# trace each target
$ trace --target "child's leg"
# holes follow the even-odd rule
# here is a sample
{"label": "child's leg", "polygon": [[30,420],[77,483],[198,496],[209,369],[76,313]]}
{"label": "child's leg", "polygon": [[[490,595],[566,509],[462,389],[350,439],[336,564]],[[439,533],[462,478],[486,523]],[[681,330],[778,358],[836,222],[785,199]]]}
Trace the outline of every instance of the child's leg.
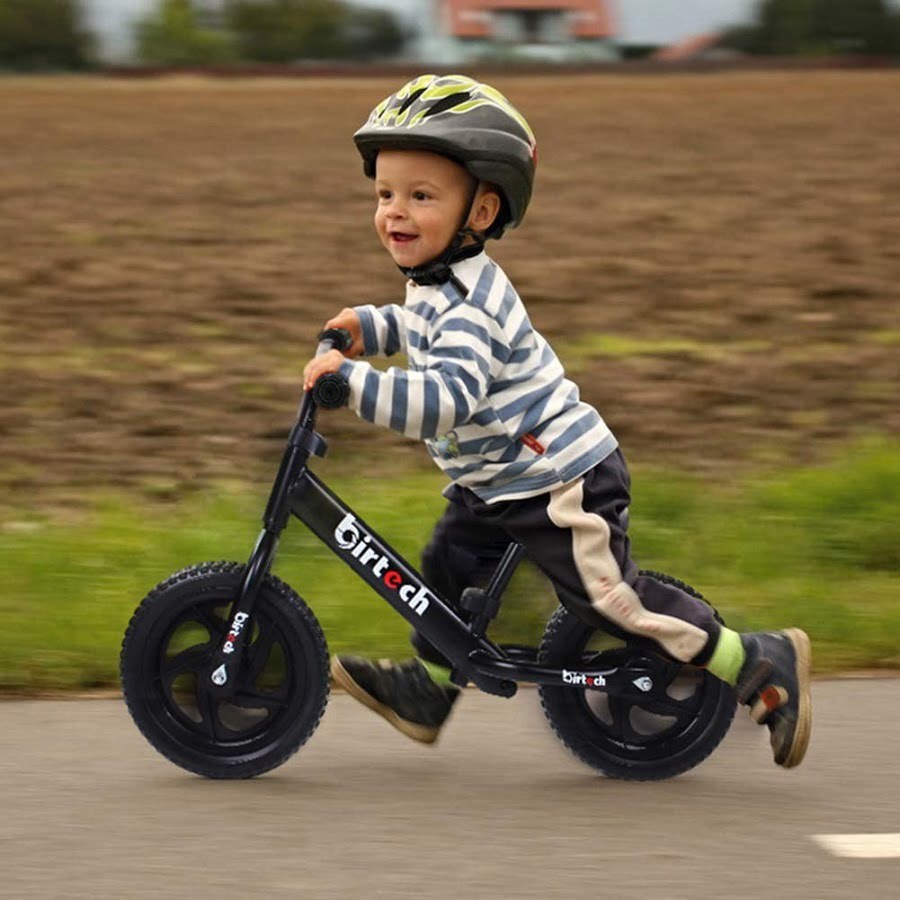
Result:
{"label": "child's leg", "polygon": [[582,477],[539,497],[490,505],[467,492],[466,505],[489,522],[499,524],[527,549],[530,556],[554,582],[561,601],[584,621],[602,628],[606,621],[641,641],[650,640],[671,659],[705,667],[713,674],[737,687],[740,700],[750,705],[753,719],[769,728],[776,763],[789,768],[802,762],[809,740],[812,713],[809,692],[810,649],[807,635],[795,628],[783,632],[740,635],[719,625],[708,605],[673,586],[637,575],[637,567],[630,556],[626,532],[630,482],[624,461],[618,451]]}
{"label": "child's leg", "polygon": [[617,452],[580,478],[548,493],[518,501],[486,504],[469,491],[464,493],[466,505],[485,522],[502,528],[525,546],[531,559],[547,574],[555,586],[562,603],[583,620],[600,628],[610,623],[628,634],[650,641],[672,659],[702,665],[710,659],[722,629],[708,605],[676,587],[638,578],[638,568],[631,558],[626,528],[629,501],[629,478],[623,457]]}
{"label": "child's leg", "polygon": [[[450,502],[434,527],[431,538],[422,555],[422,573],[428,585],[461,614],[467,620],[468,614],[460,610],[458,604],[463,591],[469,586],[485,586],[512,539],[501,529],[480,519],[463,504]],[[411,642],[419,658],[427,664],[433,664],[449,672],[450,663],[437,649],[421,635],[412,631]]]}
{"label": "child's leg", "polygon": [[[459,690],[450,680],[450,663],[434,646],[414,631],[411,640],[419,658],[397,663],[385,659],[376,663],[356,656],[342,655],[332,660],[332,673],[336,681],[352,696],[380,715],[407,736],[424,743],[434,743],[459,696]],[[478,519],[464,506],[450,503],[435,528],[431,540],[423,554],[422,571],[429,586],[455,607],[463,591],[467,586],[485,584],[510,541],[504,532]]]}

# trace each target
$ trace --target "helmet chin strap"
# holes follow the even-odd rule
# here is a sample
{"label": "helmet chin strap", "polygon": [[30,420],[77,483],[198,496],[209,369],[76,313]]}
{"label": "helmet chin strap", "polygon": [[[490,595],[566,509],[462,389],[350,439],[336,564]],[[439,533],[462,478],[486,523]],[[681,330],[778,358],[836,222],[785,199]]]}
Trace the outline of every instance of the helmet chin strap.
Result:
{"label": "helmet chin strap", "polygon": [[[485,242],[485,235],[465,226],[472,211],[479,184],[476,180],[470,195],[470,199],[457,231],[446,249],[436,257],[418,266],[412,267],[397,266],[401,272],[419,286],[451,283],[463,297],[468,296],[468,288],[456,277],[451,268],[452,264],[477,255],[482,252]],[[465,240],[470,237],[474,238],[474,243],[465,246]]]}

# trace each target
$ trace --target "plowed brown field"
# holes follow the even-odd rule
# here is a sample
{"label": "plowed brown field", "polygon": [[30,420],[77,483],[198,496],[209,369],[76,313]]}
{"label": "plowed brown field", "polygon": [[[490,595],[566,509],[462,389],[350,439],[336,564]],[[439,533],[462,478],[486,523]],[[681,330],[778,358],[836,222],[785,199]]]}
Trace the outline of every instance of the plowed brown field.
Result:
{"label": "plowed brown field", "polygon": [[[65,503],[95,484],[175,492],[222,478],[267,477],[290,423],[302,370],[320,323],[344,304],[400,300],[404,286],[371,228],[372,196],[349,137],[395,78],[279,81],[0,79],[0,484],[3,501]],[[632,459],[710,471],[818,457],[860,433],[896,431],[900,276],[900,72],[807,72],[634,77],[587,75],[494,78],[533,123],[541,149],[535,200],[523,227],[496,245],[494,254],[514,280],[536,324],[557,348],[587,398],[601,409]],[[331,415],[326,431],[385,472],[400,464],[430,466],[422,448],[343,413]]]}

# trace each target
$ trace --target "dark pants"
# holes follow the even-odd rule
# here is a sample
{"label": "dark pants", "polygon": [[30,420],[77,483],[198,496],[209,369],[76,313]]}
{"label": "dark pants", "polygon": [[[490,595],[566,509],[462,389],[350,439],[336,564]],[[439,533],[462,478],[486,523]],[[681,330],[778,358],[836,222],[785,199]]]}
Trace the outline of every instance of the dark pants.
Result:
{"label": "dark pants", "polygon": [[[720,629],[709,606],[681,590],[640,575],[631,555],[627,528],[630,479],[623,456],[617,451],[576,481],[536,497],[487,504],[467,489],[452,487],[448,505],[423,553],[422,572],[426,580],[445,600],[456,606],[465,587],[485,584],[511,540],[523,545],[529,558],[549,577],[562,604],[583,621],[646,645],[674,660],[702,665],[712,656]],[[420,635],[414,632],[412,642],[420,657],[448,667],[448,661]]]}

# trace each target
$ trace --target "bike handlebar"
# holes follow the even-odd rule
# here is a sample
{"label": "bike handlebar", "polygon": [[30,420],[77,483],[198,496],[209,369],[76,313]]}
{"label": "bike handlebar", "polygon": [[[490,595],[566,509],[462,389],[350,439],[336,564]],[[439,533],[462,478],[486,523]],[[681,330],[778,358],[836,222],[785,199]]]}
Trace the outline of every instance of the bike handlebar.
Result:
{"label": "bike handlebar", "polygon": [[328,352],[332,349],[337,349],[342,352],[348,350],[352,343],[352,337],[349,330],[341,328],[331,328],[322,331],[319,335],[318,339],[319,341],[315,356],[320,356]]}
{"label": "bike handlebar", "polygon": [[[329,373],[319,377],[314,384],[311,391],[312,397],[317,406],[327,409],[334,409],[346,405],[349,399],[350,388],[346,379],[338,373]],[[319,335],[319,341],[315,356],[320,356],[336,348],[342,352],[348,349],[352,343],[352,336],[348,330],[340,328],[332,328],[324,331]]]}

